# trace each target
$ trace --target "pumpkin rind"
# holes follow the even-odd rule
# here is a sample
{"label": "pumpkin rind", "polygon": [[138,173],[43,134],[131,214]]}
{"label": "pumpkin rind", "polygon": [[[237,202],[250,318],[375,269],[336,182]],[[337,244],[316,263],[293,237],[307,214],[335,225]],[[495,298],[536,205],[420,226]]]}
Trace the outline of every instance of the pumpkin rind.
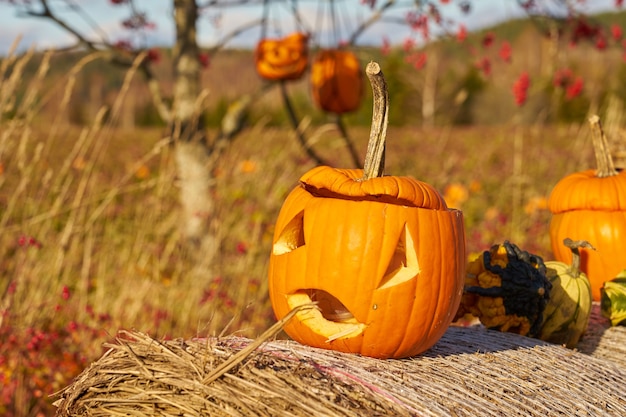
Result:
{"label": "pumpkin rind", "polygon": [[297,32],[289,35],[283,38],[275,39],[266,38],[259,41],[256,47],[254,56],[256,72],[263,78],[271,81],[288,80],[295,80],[301,78],[307,68],[308,62],[308,35]]}
{"label": "pumpkin rind", "polygon": [[594,301],[600,301],[600,289],[603,283],[615,276],[626,267],[626,258],[624,257],[626,233],[626,170],[615,176],[602,178],[595,177],[595,171],[589,170],[567,176],[557,183],[550,196],[549,203],[552,216],[550,224],[550,236],[553,255],[556,260],[566,263],[571,263],[571,251],[562,245],[563,240],[568,237],[574,240],[585,240],[592,242],[597,251],[581,248],[581,270],[589,277]]}
{"label": "pumpkin rind", "polygon": [[306,173],[301,177],[300,181],[310,192],[322,196],[338,196],[342,198],[371,199],[375,201],[391,201],[411,206],[437,210],[446,210],[447,206],[442,196],[429,184],[406,177],[385,176],[372,178],[366,181],[360,181],[363,170],[333,168],[325,166],[319,166]]}
{"label": "pumpkin rind", "polygon": [[340,114],[356,110],[360,105],[363,94],[363,78],[359,60],[352,51],[338,49],[320,50],[312,62],[310,78],[312,97],[315,104],[324,111]]}
{"label": "pumpkin rind", "polygon": [[622,171],[616,175],[608,177],[596,177],[596,170],[585,170],[585,171],[574,173],[562,178],[552,190],[549,202],[550,211],[555,214],[577,210],[610,211],[626,211],[626,171]]}
{"label": "pumpkin rind", "polygon": [[589,120],[591,125],[594,150],[596,157],[597,169],[573,173],[561,179],[554,188],[550,196],[549,204],[552,215],[550,226],[550,236],[554,259],[569,264],[572,258],[570,250],[561,244],[566,237],[575,240],[585,240],[593,244],[596,250],[580,248],[581,262],[580,268],[590,280],[594,301],[600,301],[600,290],[604,282],[611,279],[626,267],[626,259],[624,255],[624,240],[626,236],[626,171],[619,171],[614,168],[607,139],[604,133],[598,116],[592,116]]}
{"label": "pumpkin rind", "polygon": [[465,245],[462,212],[447,209],[443,199],[431,186],[408,177],[382,177],[360,182],[363,170],[342,170],[326,167],[318,167],[305,174],[300,183],[285,200],[276,223],[273,252],[270,257],[269,279],[270,297],[276,316],[282,318],[295,306],[294,298],[299,298],[299,303],[312,300],[310,296],[320,294],[345,308],[346,316],[331,320],[314,318],[310,312],[302,312],[286,325],[285,330],[293,339],[312,346],[382,358],[399,358],[419,354],[434,345],[448,328],[459,305],[463,284],[465,265]]}

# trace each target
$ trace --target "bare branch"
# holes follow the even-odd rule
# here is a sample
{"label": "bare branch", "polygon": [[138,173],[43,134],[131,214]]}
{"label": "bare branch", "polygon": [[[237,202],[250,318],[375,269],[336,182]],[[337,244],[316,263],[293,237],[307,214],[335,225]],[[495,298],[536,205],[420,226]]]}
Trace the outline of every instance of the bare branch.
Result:
{"label": "bare branch", "polygon": [[94,44],[82,35],[82,33],[77,30],[69,25],[52,12],[51,8],[49,7],[48,0],[40,0],[40,5],[42,6],[42,10],[38,12],[33,9],[25,10],[25,14],[31,17],[41,18],[45,18],[51,20],[66,31],[74,36],[78,39],[79,43],[93,50],[97,50]]}
{"label": "bare branch", "polygon": [[300,124],[294,108],[289,97],[284,80],[279,82],[281,94],[286,111],[293,128],[296,136],[302,147],[310,158],[314,160],[319,165],[329,165],[323,158],[316,153],[307,141],[304,133],[300,127]]}
{"label": "bare branch", "polygon": [[231,40],[242,33],[255,27],[263,23],[263,19],[259,19],[244,24],[233,30],[223,37],[216,45],[212,46],[209,50],[209,54],[213,55],[219,50],[221,49]]}
{"label": "bare branch", "polygon": [[[42,8],[41,12],[31,8],[24,13],[32,17],[49,19],[63,29],[77,38],[77,44],[62,50],[71,50],[82,46],[92,51],[108,50],[110,53],[108,57],[109,62],[123,67],[130,68],[138,54],[137,52],[126,56],[119,54],[112,45],[105,41],[99,42],[95,42],[88,39],[78,30],[68,24],[53,12],[49,5],[48,0],[40,0],[39,3]],[[160,85],[156,79],[149,65],[149,61],[144,59],[140,64],[139,69],[147,81],[154,105],[161,118],[167,122],[171,119],[171,113],[168,107],[163,100],[161,93]],[[71,7],[75,10],[80,7],[72,3]]]}
{"label": "bare branch", "polygon": [[198,3],[198,9],[204,9],[214,7],[219,7],[223,8],[228,7],[247,6],[256,5],[263,5],[265,0],[209,0],[203,3]]}
{"label": "bare branch", "polygon": [[348,45],[354,45],[356,42],[358,37],[368,28],[376,22],[381,19],[384,12],[395,4],[395,0],[389,0],[384,4],[374,13],[366,20],[353,32],[348,41]]}
{"label": "bare branch", "polygon": [[341,135],[341,137],[345,145],[348,149],[349,154],[352,160],[352,162],[356,168],[362,168],[362,165],[360,161],[360,158],[352,140],[351,140],[344,122],[343,123],[342,115],[336,113],[334,120],[334,122]]}

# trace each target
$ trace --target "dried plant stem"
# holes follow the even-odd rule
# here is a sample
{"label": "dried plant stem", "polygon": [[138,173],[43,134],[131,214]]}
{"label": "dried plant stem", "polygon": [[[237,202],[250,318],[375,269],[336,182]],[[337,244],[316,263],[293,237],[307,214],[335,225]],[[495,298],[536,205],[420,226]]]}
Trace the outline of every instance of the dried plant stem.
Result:
{"label": "dried plant stem", "polygon": [[596,176],[602,178],[617,175],[618,173],[614,166],[607,139],[602,127],[599,116],[594,115],[589,118],[589,122],[591,127],[594,151],[597,165]]}
{"label": "dried plant stem", "polygon": [[[0,107],[3,111],[3,113],[9,111],[17,111],[17,103],[16,98],[18,95],[18,89],[28,63],[33,57],[35,53],[34,48],[31,48],[19,58],[15,55],[9,55],[4,61],[0,69],[2,77],[2,81],[0,91]],[[11,64],[11,71],[7,70]]]}
{"label": "dried plant stem", "polygon": [[382,177],[383,175],[385,160],[385,146],[388,121],[389,102],[387,86],[381,69],[378,63],[374,62],[370,62],[366,68],[366,74],[371,84],[373,92],[373,108],[372,123],[366,156],[365,160],[363,181],[376,177]]}
{"label": "dried plant stem", "polygon": [[165,138],[156,143],[148,153],[136,161],[123,177],[119,180],[117,185],[111,188],[101,202],[91,213],[86,223],[86,228],[90,230],[116,196],[123,192],[124,186],[130,182],[139,168],[153,158],[162,152],[165,147],[169,146],[171,142],[169,138]]}
{"label": "dried plant stem", "polygon": [[[16,52],[19,45],[22,39],[22,35],[18,35],[13,41],[9,48],[8,52],[0,64],[0,80],[4,80],[7,79],[7,72],[9,67],[13,65],[13,63],[17,60],[17,56]],[[30,48],[29,55],[34,51],[34,48]]]}
{"label": "dried plant stem", "polygon": [[512,198],[511,238],[515,241],[519,241],[521,239],[523,232],[522,222],[523,216],[522,209],[524,180],[523,171],[524,137],[521,126],[517,126],[514,137],[513,148]]}
{"label": "dried plant stem", "polygon": [[259,347],[270,339],[276,336],[291,319],[300,311],[318,307],[314,303],[297,306],[293,309],[284,317],[269,328],[253,342],[224,362],[203,379],[203,384],[207,385],[213,382],[240,363]]}
{"label": "dried plant stem", "polygon": [[575,241],[569,238],[564,238],[563,244],[571,250],[572,254],[572,262],[569,269],[569,273],[575,278],[579,277],[581,273],[580,266],[580,248],[596,250],[588,241],[582,240],[577,240]]}

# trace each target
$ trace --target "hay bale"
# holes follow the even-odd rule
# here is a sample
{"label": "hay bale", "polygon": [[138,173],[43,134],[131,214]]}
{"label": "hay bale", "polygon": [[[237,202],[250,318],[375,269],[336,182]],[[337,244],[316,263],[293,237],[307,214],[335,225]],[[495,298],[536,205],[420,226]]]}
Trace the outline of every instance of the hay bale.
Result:
{"label": "hay bale", "polygon": [[619,326],[611,327],[609,320],[601,316],[600,307],[599,303],[594,303],[588,328],[584,336],[577,346],[578,351],[600,358],[608,360],[619,365],[622,369],[626,369],[626,326]]}
{"label": "hay bale", "polygon": [[[280,340],[252,340],[236,337],[183,340],[157,340],[138,332],[122,332],[117,342],[59,395],[57,416],[157,415],[162,416],[391,416],[546,416],[565,415],[588,416],[626,416],[626,357],[623,350],[626,339],[624,329],[608,328],[596,310],[589,333],[580,352],[517,335],[487,330],[481,327],[451,327],[437,345],[425,354],[405,360],[380,360],[307,347],[292,341]],[[622,349],[615,356],[610,352],[615,348]]]}

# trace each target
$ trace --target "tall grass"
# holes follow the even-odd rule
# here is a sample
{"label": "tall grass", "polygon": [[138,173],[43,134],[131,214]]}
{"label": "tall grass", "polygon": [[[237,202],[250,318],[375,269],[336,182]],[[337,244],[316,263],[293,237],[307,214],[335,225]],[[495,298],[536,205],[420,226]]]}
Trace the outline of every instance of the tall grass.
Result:
{"label": "tall grass", "polygon": [[[104,58],[96,54],[85,56],[67,75],[52,78],[48,71],[51,54],[44,55],[37,75],[26,80],[22,72],[35,53],[31,51],[21,55],[11,54],[0,62],[0,415],[13,416],[51,415],[53,411],[49,395],[69,383],[88,363],[100,356],[102,343],[111,340],[120,329],[136,329],[160,337],[188,337],[237,332],[253,338],[274,321],[267,297],[266,272],[274,221],[284,199],[302,173],[312,167],[289,130],[258,125],[251,127],[223,154],[214,173],[217,182],[212,194],[217,208],[212,220],[221,245],[214,263],[200,270],[194,263],[195,255],[181,243],[177,182],[172,146],[168,138],[156,129],[125,131],[117,127],[129,84],[139,75],[130,68],[111,108],[103,107],[86,128],[68,124],[68,108],[80,71]],[[585,128],[575,125],[552,128],[525,127],[516,132],[523,137],[523,146],[515,152],[510,125],[492,127],[442,128],[391,127],[388,133],[387,174],[411,175],[434,185],[444,194],[451,205],[464,210],[469,253],[483,250],[514,235],[519,246],[550,259],[545,199],[560,176],[586,166],[592,155]],[[324,126],[309,132],[319,150],[337,167],[353,166],[338,134]],[[351,128],[351,136],[364,154],[367,129]],[[41,110],[55,100],[56,113],[50,117]]]}
{"label": "tall grass", "polygon": [[[33,51],[20,55],[10,54],[0,65],[0,275],[0,414],[10,416],[51,415],[51,400],[46,397],[68,383],[85,366],[100,355],[102,343],[111,339],[119,329],[137,328],[159,337],[189,337],[237,331],[252,338],[272,322],[265,280],[267,255],[274,217],[286,193],[294,185],[301,168],[292,156],[296,151],[279,132],[263,131],[264,143],[277,143],[269,148],[255,140],[225,154],[215,174],[218,180],[213,196],[219,203],[214,222],[221,241],[219,260],[202,271],[194,266],[188,249],[181,244],[177,184],[171,142],[157,130],[124,132],[116,128],[121,106],[136,71],[131,68],[112,108],[101,108],[92,124],[82,129],[67,123],[68,102],[81,69],[103,58],[96,54],[85,57],[62,79],[46,80],[51,53],[44,56],[37,77],[23,82],[23,68],[33,57]],[[53,120],[43,117],[40,109],[49,101],[60,97]],[[251,137],[261,134],[260,127],[249,132]]]}

